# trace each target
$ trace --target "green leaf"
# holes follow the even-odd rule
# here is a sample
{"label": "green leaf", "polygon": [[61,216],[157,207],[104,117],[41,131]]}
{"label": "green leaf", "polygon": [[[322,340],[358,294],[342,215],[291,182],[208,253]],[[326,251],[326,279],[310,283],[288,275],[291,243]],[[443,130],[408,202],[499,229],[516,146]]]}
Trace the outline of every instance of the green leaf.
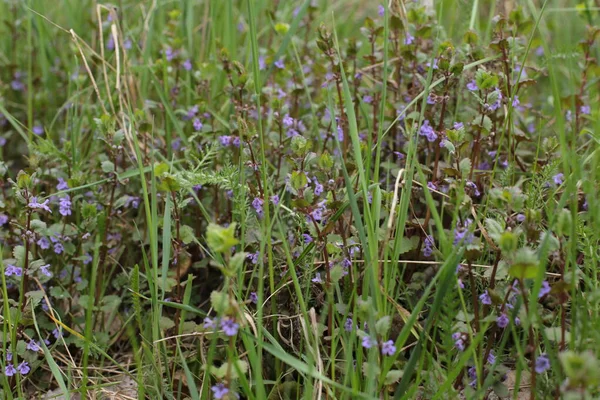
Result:
{"label": "green leaf", "polygon": [[161,316],[159,322],[159,326],[161,330],[168,330],[174,327],[175,325],[174,321],[171,319],[165,316]]}
{"label": "green leaf", "polygon": [[206,239],[209,246],[214,252],[220,253],[224,253],[230,250],[230,248],[234,246],[240,242],[235,238],[236,223],[232,223],[226,228],[212,223],[207,227]]}
{"label": "green leaf", "polygon": [[386,385],[390,385],[399,381],[403,374],[403,370],[391,370],[386,374],[384,382]]}
{"label": "green leaf", "polygon": [[228,296],[226,293],[218,291],[213,291],[210,296],[211,306],[219,315],[224,313],[229,307],[229,301]]}
{"label": "green leaf", "polygon": [[195,234],[193,228],[187,225],[181,225],[180,228],[180,238],[183,243],[187,245],[191,243],[196,239]]}
{"label": "green leaf", "polygon": [[107,160],[106,160],[101,163],[101,168],[104,173],[114,172],[114,165],[111,161]]}
{"label": "green leaf", "polygon": [[526,247],[525,247],[518,250],[515,256],[513,263],[509,269],[509,274],[514,277],[520,279],[531,279],[536,277],[538,269],[539,261],[534,251]]}
{"label": "green leaf", "polygon": [[376,322],[376,324],[375,329],[378,335],[382,336],[382,337],[386,335],[389,330],[391,326],[391,319],[389,316],[385,316],[381,318]]}

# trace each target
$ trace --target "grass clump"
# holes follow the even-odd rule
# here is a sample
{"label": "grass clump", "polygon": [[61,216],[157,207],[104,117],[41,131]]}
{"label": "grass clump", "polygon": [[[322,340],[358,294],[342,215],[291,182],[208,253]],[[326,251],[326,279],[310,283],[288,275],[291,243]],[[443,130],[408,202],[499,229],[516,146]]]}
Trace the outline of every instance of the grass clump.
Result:
{"label": "grass clump", "polygon": [[0,64],[0,259],[2,282],[2,398],[62,398],[285,399],[595,398],[599,394],[598,328],[600,321],[598,187],[598,10],[586,3],[568,8],[560,0],[507,2],[500,8],[476,1],[439,1],[431,6],[417,2],[311,1],[119,2],[119,7],[88,1],[6,1],[0,4]]}

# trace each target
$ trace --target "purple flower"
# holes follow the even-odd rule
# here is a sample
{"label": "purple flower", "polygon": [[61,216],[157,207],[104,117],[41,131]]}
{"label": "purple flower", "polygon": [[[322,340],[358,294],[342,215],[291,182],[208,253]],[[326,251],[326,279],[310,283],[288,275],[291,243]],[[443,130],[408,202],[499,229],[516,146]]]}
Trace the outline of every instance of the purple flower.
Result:
{"label": "purple flower", "polygon": [[5,276],[11,276],[13,275],[21,277],[23,272],[22,268],[14,266],[15,265],[8,264],[6,268],[5,269]]}
{"label": "purple flower", "polygon": [[543,373],[544,372],[550,368],[550,362],[548,357],[545,352],[536,359],[535,367],[535,371],[539,374]]}
{"label": "purple flower", "polygon": [[365,95],[363,98],[363,101],[367,104],[371,104],[373,100],[373,97],[369,95]]}
{"label": "purple flower", "polygon": [[385,9],[383,5],[378,5],[378,15],[381,17],[385,15]]}
{"label": "purple flower", "polygon": [[43,203],[39,203],[37,198],[36,196],[32,196],[29,201],[28,207],[34,209],[42,209],[46,211],[51,213],[52,212],[48,205],[50,199],[46,199]]}
{"label": "purple flower", "polygon": [[280,200],[279,195],[276,194],[272,196],[271,195],[270,199],[273,205],[277,206],[279,204]]}
{"label": "purple flower", "polygon": [[580,107],[580,112],[583,114],[589,115],[591,112],[591,107],[588,105],[584,105]]}
{"label": "purple flower", "polygon": [[520,101],[517,95],[515,95],[513,100],[512,103],[513,108],[517,108],[520,104]]}
{"label": "purple flower", "polygon": [[58,184],[56,185],[56,189],[60,191],[66,190],[69,189],[68,183],[62,178],[58,178]]}
{"label": "purple flower", "polygon": [[252,201],[252,205],[259,217],[262,218],[263,214],[263,207],[264,201],[260,198],[257,197]]}
{"label": "purple flower", "polygon": [[459,130],[464,128],[464,124],[461,122],[454,122],[453,126],[454,130]]}
{"label": "purple flower", "polygon": [[202,130],[203,126],[203,124],[199,118],[194,118],[193,123],[193,127],[194,131],[198,132]]}
{"label": "purple flower", "polygon": [[64,247],[60,242],[56,242],[58,243],[55,243],[53,249],[56,254],[60,254],[64,251]]}
{"label": "purple flower", "polygon": [[[6,138],[2,136],[0,136],[0,147],[4,146],[7,142]],[[3,123],[4,120],[1,118],[4,116],[0,115],[0,126],[1,126],[5,125]]]}
{"label": "purple flower", "polygon": [[265,56],[261,55],[262,56],[259,56],[258,62],[259,66],[259,70],[263,71],[266,67]]}
{"label": "purple flower", "polygon": [[9,364],[5,366],[5,375],[9,377],[15,375],[16,371],[16,370],[13,364]]}
{"label": "purple flower", "polygon": [[57,339],[61,338],[63,336],[62,332],[59,328],[55,328],[52,332],[53,336]]}
{"label": "purple flower", "polygon": [[407,33],[405,39],[404,38],[404,43],[405,45],[409,45],[413,44],[414,40],[415,40],[414,36],[413,36],[409,33]]}
{"label": "purple flower", "polygon": [[572,114],[571,110],[567,110],[565,115],[565,119],[569,122],[571,122],[572,118]]}
{"label": "purple flower", "polygon": [[256,292],[251,292],[249,296],[249,300],[254,304],[257,304],[258,302],[258,297]]}
{"label": "purple flower", "polygon": [[304,243],[307,244],[311,243],[313,240],[313,238],[308,234],[304,234],[302,235],[303,237]]}
{"label": "purple flower", "polygon": [[9,220],[8,216],[7,216],[4,214],[0,214],[0,226],[1,226],[5,225],[8,221]]}
{"label": "purple flower", "polygon": [[350,332],[353,330],[354,324],[352,318],[347,318],[347,319],[344,325],[344,328],[346,332]]}
{"label": "purple flower", "polygon": [[426,137],[429,142],[433,142],[437,139],[437,135],[435,131],[431,125],[430,126],[429,120],[425,120],[422,125],[420,129],[419,135],[424,136]]}
{"label": "purple flower", "polygon": [[394,345],[394,341],[390,340],[389,340],[382,344],[381,351],[382,355],[385,355],[390,356],[394,355],[396,351],[396,347]]}
{"label": "purple flower", "polygon": [[226,147],[230,145],[232,141],[232,137],[227,135],[221,135],[223,136],[219,136],[219,140],[222,146]]}
{"label": "purple flower", "polygon": [[564,174],[562,173],[558,173],[552,177],[553,182],[557,185],[561,185],[563,182],[564,178]]}
{"label": "purple flower", "polygon": [[38,352],[40,349],[40,348],[36,341],[32,339],[27,343],[26,349],[34,352]]}
{"label": "purple flower", "polygon": [[540,289],[538,296],[538,298],[541,298],[550,293],[551,289],[550,285],[549,284],[546,280],[544,280]]}
{"label": "purple flower", "polygon": [[185,70],[188,71],[192,70],[192,61],[191,63],[190,59],[186,59],[183,63],[182,65]]}
{"label": "purple flower", "polygon": [[289,114],[286,114],[283,119],[282,121],[284,126],[288,127],[289,128],[293,126],[295,122],[294,118],[290,117]]}
{"label": "purple flower", "polygon": [[46,265],[41,266],[39,270],[40,270],[40,272],[48,277],[52,277],[52,273],[49,270],[50,264],[46,264]]}
{"label": "purple flower", "polygon": [[12,361],[13,356],[11,351],[7,350],[6,356],[6,360],[8,361]]}
{"label": "purple flower", "polygon": [[482,303],[483,304],[487,305],[491,305],[492,303],[491,297],[490,296],[487,290],[484,293],[479,296],[479,298]]}
{"label": "purple flower", "polygon": [[274,64],[277,68],[282,69],[286,68],[285,67],[284,61],[283,58],[280,58],[280,59],[274,62]]}
{"label": "purple flower", "polygon": [[67,196],[61,198],[59,201],[59,213],[64,216],[67,216],[72,214],[71,207],[72,204],[69,195],[65,195]]}
{"label": "purple flower", "polygon": [[452,335],[452,338],[455,342],[454,346],[461,352],[465,350],[465,344],[463,335],[459,332],[457,332]]}
{"label": "purple flower", "polygon": [[128,196],[125,202],[124,206],[127,208],[132,207],[136,210],[139,206],[140,202],[140,198],[135,196]]}
{"label": "purple flower", "polygon": [[371,337],[367,335],[365,335],[362,339],[362,347],[369,349],[373,347],[373,346],[377,344],[376,340]]}
{"label": "purple flower", "polygon": [[239,137],[234,137],[234,138],[232,142],[233,146],[239,148],[241,144],[241,141]]}
{"label": "purple flower", "polygon": [[239,324],[235,322],[232,318],[225,318],[221,320],[220,325],[221,328],[227,336],[233,336],[237,334],[239,328]]}
{"label": "purple flower", "polygon": [[322,284],[323,282],[322,277],[321,279],[321,275],[320,273],[316,273],[315,277],[311,280],[312,282]]}
{"label": "purple flower", "polygon": [[171,47],[167,47],[164,51],[164,54],[168,62],[172,61],[177,54]]}
{"label": "purple flower", "polygon": [[520,213],[521,214],[517,214],[516,219],[519,222],[524,222],[526,218],[525,215]]}
{"label": "purple flower", "polygon": [[211,387],[212,392],[213,390],[214,398],[217,399],[222,399],[228,392],[229,394],[229,390],[223,383],[219,383]]}
{"label": "purple flower", "polygon": [[424,241],[424,246],[422,251],[424,256],[426,257],[430,257],[433,253],[433,247],[434,243],[433,238],[429,235],[428,234]]}
{"label": "purple flower", "polygon": [[212,319],[208,317],[205,317],[203,323],[203,328],[206,329],[210,329],[214,330],[216,327],[216,322]]}
{"label": "purple flower", "polygon": [[474,91],[478,90],[478,88],[477,84],[475,80],[471,80],[473,81],[468,82],[466,86],[469,91]]}
{"label": "purple flower", "polygon": [[250,260],[252,264],[257,264],[259,259],[259,251],[255,252],[257,253],[251,253],[246,256]]}
{"label": "purple flower", "polygon": [[24,361],[17,366],[17,370],[19,371],[21,375],[26,375],[30,370],[30,368],[28,362]]}
{"label": "purple flower", "polygon": [[32,132],[36,135],[41,135],[45,132],[44,131],[43,127],[39,125],[35,125],[34,127],[33,125]]}
{"label": "purple flower", "polygon": [[502,313],[497,319],[496,321],[499,328],[504,328],[508,325],[509,321],[509,319],[506,313]]}

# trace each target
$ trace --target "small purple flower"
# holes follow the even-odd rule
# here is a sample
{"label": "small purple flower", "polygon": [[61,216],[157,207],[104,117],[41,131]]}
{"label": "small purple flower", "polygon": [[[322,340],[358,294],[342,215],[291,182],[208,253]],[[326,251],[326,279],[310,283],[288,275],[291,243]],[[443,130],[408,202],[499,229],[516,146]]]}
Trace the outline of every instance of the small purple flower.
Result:
{"label": "small purple flower", "polygon": [[251,292],[249,296],[249,300],[254,304],[257,304],[258,302],[258,297],[256,292]]}
{"label": "small purple flower", "polygon": [[26,375],[30,370],[30,368],[28,362],[24,361],[17,366],[17,369],[21,375]]}
{"label": "small purple flower", "polygon": [[232,137],[227,135],[221,135],[223,136],[219,136],[219,140],[222,146],[226,147],[230,145],[232,141]]}
{"label": "small purple flower", "polygon": [[535,371],[539,374],[543,373],[551,367],[550,362],[548,357],[545,352],[536,359],[535,367]]}
{"label": "small purple flower", "polygon": [[36,135],[41,135],[45,132],[44,131],[43,127],[39,125],[35,125],[34,127],[33,125],[32,132]]}
{"label": "small purple flower", "polygon": [[37,352],[41,349],[40,348],[38,344],[35,340],[31,339],[28,343],[26,347],[26,349],[31,351],[33,352]]}
{"label": "small purple flower", "polygon": [[591,107],[588,105],[584,105],[580,107],[580,112],[587,115],[591,114]]}
{"label": "small purple flower", "polygon": [[46,276],[48,277],[52,277],[52,273],[49,271],[50,265],[51,264],[47,264],[40,267],[40,272]]}
{"label": "small purple flower", "polygon": [[251,253],[246,256],[249,260],[250,258],[251,263],[256,265],[258,263],[260,252],[258,251],[255,253]]}
{"label": "small purple flower", "polygon": [[283,119],[282,121],[284,126],[290,128],[293,126],[294,126],[295,122],[294,118],[290,117],[289,114],[286,114]]}
{"label": "small purple flower", "polygon": [[309,234],[302,234],[303,238],[305,244],[309,244],[310,243],[314,240],[313,239]]}
{"label": "small purple flower", "polygon": [[53,249],[56,254],[60,254],[64,251],[64,247],[60,242],[56,242],[58,243],[55,243]]}
{"label": "small purple flower", "polygon": [[463,335],[459,332],[457,332],[452,335],[452,338],[455,342],[454,346],[461,352],[465,350],[465,344]]}
{"label": "small purple flower", "polygon": [[10,276],[14,275],[19,277],[23,275],[22,274],[23,272],[21,267],[13,266],[15,265],[8,264],[6,268],[5,269],[5,276],[9,277]]}
{"label": "small purple flower", "polygon": [[259,70],[263,71],[266,67],[266,65],[265,56],[261,55],[262,56],[259,56],[258,62],[259,66]]}
{"label": "small purple flower", "polygon": [[524,222],[526,219],[525,215],[520,213],[521,214],[517,214],[516,219],[519,222]]}
{"label": "small purple flower", "polygon": [[182,65],[185,70],[188,71],[192,70],[193,66],[192,67],[192,63],[190,59],[186,59],[183,63]]}
{"label": "small purple flower", "polygon": [[239,324],[235,322],[232,318],[225,318],[221,320],[220,325],[221,328],[227,336],[235,336],[237,333],[239,328]]}
{"label": "small purple flower", "polygon": [[437,135],[433,127],[430,125],[429,120],[425,120],[422,125],[419,132],[419,135],[424,136],[426,137],[429,142],[433,142],[437,139]]}
{"label": "small purple flower", "polygon": [[222,383],[219,383],[211,387],[211,389],[213,392],[214,398],[218,400],[221,399],[229,393],[229,389]]}
{"label": "small purple flower", "polygon": [[405,38],[404,40],[404,44],[406,45],[410,45],[414,43],[415,38],[409,33],[407,33]]}
{"label": "small purple flower", "polygon": [[205,317],[203,321],[203,328],[206,329],[212,329],[212,330],[216,329],[216,321],[208,317]]}
{"label": "small purple flower", "polygon": [[512,103],[513,108],[517,108],[520,104],[519,96],[515,95],[513,100]]}
{"label": "small purple flower", "polygon": [[72,204],[69,195],[65,195],[67,196],[61,198],[59,201],[59,213],[64,216],[67,216],[72,214],[71,207]]}
{"label": "small purple flower", "polygon": [[464,128],[464,124],[461,122],[454,122],[453,127],[454,130],[459,130]]}
{"label": "small purple flower", "polygon": [[362,347],[369,349],[371,348],[377,344],[376,340],[371,337],[367,335],[365,335],[362,339]]}
{"label": "small purple flower", "polygon": [[274,64],[277,68],[282,69],[286,68],[285,67],[284,61],[283,58],[280,58],[280,59],[274,62]]}
{"label": "small purple flower", "polygon": [[545,296],[550,293],[551,289],[550,285],[549,284],[546,280],[544,280],[540,289],[538,296],[538,298],[541,298]]}
{"label": "small purple flower", "polygon": [[475,80],[471,80],[473,81],[468,82],[466,86],[469,91],[477,91],[478,89],[478,88],[477,84]]}
{"label": "small purple flower", "polygon": [[203,126],[203,124],[199,118],[194,118],[193,123],[193,127],[194,131],[198,132],[202,130]]}
{"label": "small purple flower", "polygon": [[422,251],[424,256],[426,257],[430,257],[433,253],[433,247],[434,243],[433,238],[429,235],[428,234],[424,241],[424,246]]}
{"label": "small purple flower", "polygon": [[55,328],[52,332],[53,336],[57,339],[61,338],[63,336],[62,332],[59,328]]}
{"label": "small purple flower", "polygon": [[313,279],[311,279],[312,282],[322,284],[323,282],[321,275],[318,271]]}
{"label": "small purple flower", "polygon": [[390,356],[394,355],[396,351],[396,347],[394,345],[394,341],[390,340],[389,340],[382,344],[381,351],[382,355],[385,355]]}
{"label": "small purple flower", "polygon": [[263,214],[263,207],[264,201],[260,198],[257,197],[252,201],[252,205],[259,217],[262,218]]}
{"label": "small purple flower", "polygon": [[373,100],[373,97],[369,95],[365,95],[363,98],[363,101],[367,104],[371,104]]}
{"label": "small purple flower", "polygon": [[58,184],[56,185],[56,189],[60,191],[66,190],[69,189],[68,183],[62,178],[58,178]]}
{"label": "small purple flower", "polygon": [[40,248],[45,250],[46,249],[50,248],[50,244],[49,240],[45,237],[41,237],[37,242],[37,243]]}
{"label": "small purple flower", "polygon": [[15,375],[17,371],[16,370],[13,364],[9,364],[5,366],[5,375],[9,377],[11,377]]}
{"label": "small purple flower", "polygon": [[50,199],[46,199],[43,203],[39,203],[37,198],[36,196],[32,196],[29,201],[28,206],[29,208],[36,209],[42,209],[46,211],[51,213],[52,212],[48,205]]}
{"label": "small purple flower", "polygon": [[571,110],[567,110],[565,115],[565,119],[569,122],[573,121],[572,120],[572,112]]}
{"label": "small purple flower", "polygon": [[487,290],[484,293],[479,296],[479,300],[485,305],[491,305],[492,303],[492,301],[490,296]]}
{"label": "small purple flower", "polygon": [[385,15],[385,9],[383,5],[378,5],[378,15],[381,17]]}
{"label": "small purple flower", "polygon": [[350,332],[353,330],[354,324],[352,318],[347,318],[347,319],[344,325],[344,328],[346,332]]}
{"label": "small purple flower", "polygon": [[558,173],[552,177],[553,182],[558,186],[562,184],[564,180],[564,174],[562,173]]}
{"label": "small purple flower", "polygon": [[4,214],[0,214],[0,226],[1,226],[5,225],[8,221],[9,220],[8,216],[7,216]]}
{"label": "small purple flower", "polygon": [[234,137],[234,138],[232,142],[233,146],[239,148],[241,144],[241,141],[239,137]]}
{"label": "small purple flower", "polygon": [[499,328],[505,328],[507,325],[508,327],[509,320],[508,315],[507,317],[506,313],[502,313],[497,319],[496,321]]}
{"label": "small purple flower", "polygon": [[7,350],[6,356],[6,360],[8,361],[12,361],[13,356],[11,351],[9,351]]}
{"label": "small purple flower", "polygon": [[277,206],[279,204],[280,200],[279,195],[276,194],[272,196],[271,195],[270,199],[273,205]]}

